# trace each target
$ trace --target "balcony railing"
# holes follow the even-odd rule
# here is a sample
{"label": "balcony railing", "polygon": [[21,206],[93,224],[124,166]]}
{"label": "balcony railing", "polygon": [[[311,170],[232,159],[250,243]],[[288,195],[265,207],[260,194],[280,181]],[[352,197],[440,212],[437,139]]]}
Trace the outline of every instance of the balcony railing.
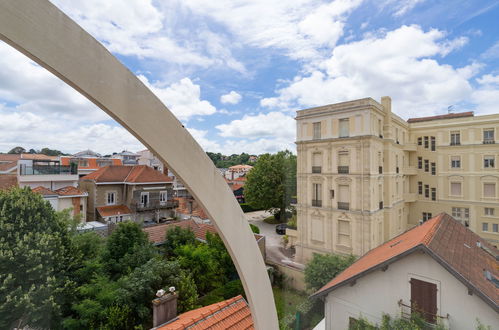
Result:
{"label": "balcony railing", "polygon": [[312,166],[312,173],[321,173],[321,166]]}
{"label": "balcony railing", "polygon": [[349,166],[338,166],[338,173],[341,174],[348,174],[349,172]]}
{"label": "balcony railing", "polygon": [[322,200],[312,200],[312,206],[317,207],[322,207]]}
{"label": "balcony railing", "polygon": [[338,209],[345,210],[349,210],[349,204],[351,203],[345,202],[338,202]]}
{"label": "balcony railing", "polygon": [[75,165],[37,165],[29,166],[21,165],[20,170],[20,175],[78,175],[78,167]]}
{"label": "balcony railing", "polygon": [[178,201],[174,200],[170,200],[166,202],[154,201],[150,201],[146,204],[138,202],[132,203],[131,207],[133,211],[144,211],[160,209],[165,209],[178,207]]}
{"label": "balcony railing", "polygon": [[451,142],[450,145],[452,146],[461,145],[460,141],[454,141],[456,142]]}
{"label": "balcony railing", "polygon": [[440,315],[431,313],[404,303],[402,299],[398,300],[398,304],[401,309],[401,315],[403,319],[409,320],[413,314],[420,315],[424,320],[429,329],[433,328],[435,324],[445,324],[449,317],[449,313],[445,316]]}
{"label": "balcony railing", "polygon": [[381,166],[379,166],[378,170],[380,175],[381,174],[383,173],[383,167]]}
{"label": "balcony railing", "polygon": [[483,139],[483,144],[495,144],[495,140],[491,139],[485,139],[484,141]]}

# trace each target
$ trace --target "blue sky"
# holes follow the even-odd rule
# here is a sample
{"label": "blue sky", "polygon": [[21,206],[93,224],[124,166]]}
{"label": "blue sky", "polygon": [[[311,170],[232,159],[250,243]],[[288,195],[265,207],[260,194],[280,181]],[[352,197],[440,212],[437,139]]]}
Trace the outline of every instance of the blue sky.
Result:
{"label": "blue sky", "polygon": [[[153,1],[147,0],[93,0],[81,1],[56,0],[51,1],[85,28],[143,80],[189,129],[205,150],[228,154],[244,152],[256,154],[294,148],[295,126],[295,110],[369,96],[377,99],[386,94],[393,98],[393,111],[405,118],[445,113],[451,104],[456,111],[474,110],[476,114],[499,113],[499,1],[437,0],[347,0],[325,1],[297,0],[280,1],[188,0]],[[40,148],[46,146],[72,153],[89,148],[105,154],[124,149],[138,151],[143,147],[127,132],[102,112],[64,84],[4,44],[0,44],[0,152],[18,146]]]}

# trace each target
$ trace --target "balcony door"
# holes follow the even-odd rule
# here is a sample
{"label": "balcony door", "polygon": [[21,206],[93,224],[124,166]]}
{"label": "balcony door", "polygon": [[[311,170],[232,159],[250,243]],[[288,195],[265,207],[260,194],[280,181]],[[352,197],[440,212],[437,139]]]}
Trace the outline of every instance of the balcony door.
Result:
{"label": "balcony door", "polygon": [[412,277],[410,281],[411,287],[411,309],[413,313],[415,312],[420,314],[427,322],[432,323],[436,323],[437,305],[437,286],[436,284],[423,281],[413,278]]}

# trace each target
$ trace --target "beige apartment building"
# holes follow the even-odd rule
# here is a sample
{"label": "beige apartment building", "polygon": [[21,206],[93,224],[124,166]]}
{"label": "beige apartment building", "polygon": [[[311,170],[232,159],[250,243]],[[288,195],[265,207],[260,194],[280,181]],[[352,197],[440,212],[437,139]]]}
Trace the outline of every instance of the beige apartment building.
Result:
{"label": "beige apartment building", "polygon": [[297,260],[304,262],[310,259],[313,252],[349,254],[361,255],[393,237],[441,212],[446,212],[495,245],[499,244],[499,138],[499,115],[475,116],[470,112],[404,120],[391,111],[391,98],[382,96],[381,103],[368,98],[297,111],[297,169],[298,191],[297,201],[298,227],[296,232],[290,231],[290,237],[297,249]]}

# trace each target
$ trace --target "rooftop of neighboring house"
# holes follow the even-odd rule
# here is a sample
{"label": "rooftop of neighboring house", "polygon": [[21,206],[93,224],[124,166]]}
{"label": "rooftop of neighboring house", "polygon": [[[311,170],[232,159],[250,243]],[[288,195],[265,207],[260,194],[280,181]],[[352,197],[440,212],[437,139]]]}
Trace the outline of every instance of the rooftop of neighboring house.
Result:
{"label": "rooftop of neighboring house", "polygon": [[32,189],[33,192],[38,193],[44,196],[51,196],[72,197],[83,197],[88,196],[88,193],[81,190],[77,188],[72,186],[68,186],[55,190],[51,190],[47,188],[42,186],[39,186]]}
{"label": "rooftop of neighboring house", "polygon": [[498,250],[483,239],[447,214],[442,213],[418,226],[411,229],[370,251],[316,292],[313,296],[322,296],[367,274],[395,262],[400,258],[415,251],[421,250],[432,257],[472,291],[479,296],[487,303],[496,309],[499,304],[499,299],[497,283],[487,278],[487,273],[497,280],[499,276],[499,267],[497,266]]}
{"label": "rooftop of neighboring house", "polygon": [[191,229],[194,233],[197,239],[204,241],[206,241],[206,236],[208,232],[213,234],[218,233],[213,225],[209,224],[198,223],[193,220],[185,220],[177,222],[165,224],[161,224],[143,228],[143,231],[147,233],[150,241],[155,244],[160,244],[165,242],[166,233],[169,228],[178,227]]}
{"label": "rooftop of neighboring house", "polygon": [[249,170],[253,168],[253,166],[249,165],[236,165],[229,167],[229,171],[245,170]]}
{"label": "rooftop of neighboring house", "polygon": [[72,157],[82,158],[85,157],[89,157],[98,158],[102,157],[101,154],[100,154],[89,149],[73,154]]}
{"label": "rooftop of neighboring house", "polygon": [[121,159],[113,158],[108,158],[89,156],[82,156],[78,157],[72,156],[61,156],[61,165],[70,165],[71,161],[79,160],[83,159],[87,162],[86,166],[82,162],[78,162],[78,170],[95,170],[104,167],[98,163],[103,162],[111,163],[105,166],[112,165],[122,165]]}
{"label": "rooftop of neighboring house", "polygon": [[254,325],[249,306],[244,298],[240,294],[236,297],[220,302],[186,312],[177,316],[177,318],[170,322],[154,329],[163,330],[199,329],[211,329],[215,330],[220,329],[254,329]]}
{"label": "rooftop of neighboring house", "polygon": [[19,186],[18,185],[17,175],[6,174],[2,174],[4,175],[0,175],[0,190],[7,190],[13,187]]}
{"label": "rooftop of neighboring house", "polygon": [[96,208],[101,217],[106,217],[120,215],[128,215],[132,213],[132,211],[125,205],[107,205],[109,206],[104,206],[98,207]]}
{"label": "rooftop of neighboring house", "polygon": [[110,182],[121,183],[137,184],[146,183],[168,183],[173,182],[173,178],[165,175],[150,167],[145,165],[126,166],[118,165],[110,165],[99,169],[94,172],[83,177],[79,180],[86,181],[93,181],[97,183],[112,183]]}
{"label": "rooftop of neighboring house", "polygon": [[410,118],[406,121],[409,123],[412,123],[430,121],[438,120],[451,119],[467,117],[473,117],[475,112],[471,111],[469,112],[455,113],[451,113],[442,115],[430,116],[428,117]]}
{"label": "rooftop of neighboring house", "polygon": [[17,168],[17,160],[13,161],[0,161],[0,173],[7,172],[9,172],[16,168]]}
{"label": "rooftop of neighboring house", "polygon": [[17,161],[21,159],[30,160],[46,160],[55,161],[59,159],[59,156],[49,156],[42,154],[34,154],[25,153],[21,154],[0,154],[0,162],[10,162]]}
{"label": "rooftop of neighboring house", "polygon": [[123,150],[122,152],[114,154],[113,156],[132,156],[139,157],[140,155],[141,154],[131,152],[126,150]]}

